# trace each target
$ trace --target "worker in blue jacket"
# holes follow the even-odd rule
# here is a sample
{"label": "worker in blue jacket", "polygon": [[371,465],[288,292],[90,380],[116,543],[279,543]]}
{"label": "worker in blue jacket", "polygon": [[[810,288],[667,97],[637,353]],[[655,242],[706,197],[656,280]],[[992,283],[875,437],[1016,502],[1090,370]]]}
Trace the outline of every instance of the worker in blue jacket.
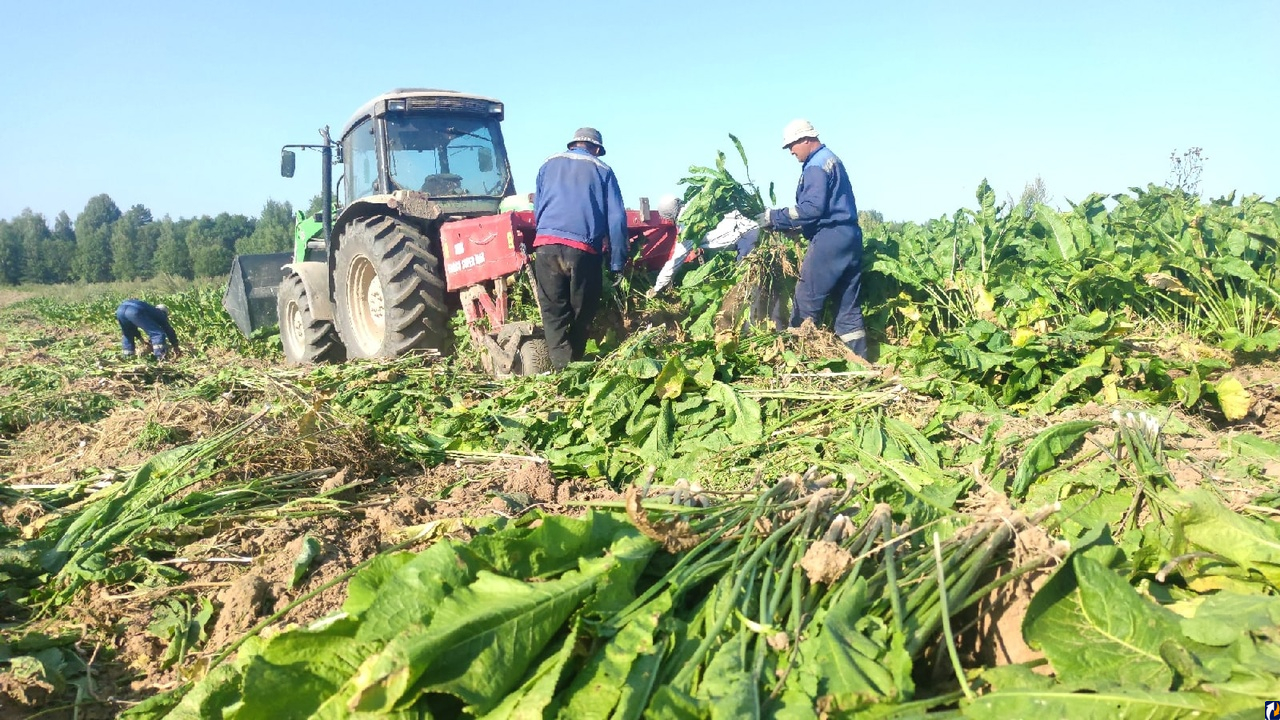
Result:
{"label": "worker in blue jacket", "polygon": [[122,343],[124,356],[132,357],[136,354],[135,343],[143,333],[149,341],[152,352],[156,359],[164,359],[178,355],[179,349],[178,339],[169,319],[169,313],[165,304],[155,305],[136,299],[128,299],[118,306],[116,316],[123,335]]}
{"label": "worker in blue jacket", "polygon": [[859,302],[863,241],[854,195],[847,172],[838,157],[818,139],[818,133],[807,120],[797,119],[788,124],[783,130],[783,146],[803,165],[794,207],[768,210],[757,218],[761,227],[787,231],[800,231],[810,242],[797,285],[790,325],[797,328],[807,318],[819,324],[828,297],[836,300],[835,333],[846,346],[860,357],[866,358],[868,353],[866,334]]}
{"label": "worker in blue jacket", "polygon": [[544,162],[537,176],[535,202],[536,227],[533,266],[546,340],[552,366],[562,370],[569,362],[581,359],[585,351],[588,331],[599,306],[603,281],[601,268],[607,251],[609,271],[616,276],[621,272],[629,254],[625,208],[615,173],[599,158],[606,154],[600,132],[586,126],[577,131],[564,152],[552,156]]}

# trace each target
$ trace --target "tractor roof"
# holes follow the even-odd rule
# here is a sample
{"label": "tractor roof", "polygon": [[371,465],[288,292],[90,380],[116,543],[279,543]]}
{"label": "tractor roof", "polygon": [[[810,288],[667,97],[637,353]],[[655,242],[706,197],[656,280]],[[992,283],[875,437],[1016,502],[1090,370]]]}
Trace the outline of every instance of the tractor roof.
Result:
{"label": "tractor roof", "polygon": [[373,98],[360,107],[346,123],[339,137],[344,138],[354,125],[373,114],[379,104],[389,100],[424,98],[460,101],[454,103],[446,102],[441,104],[441,108],[462,110],[473,104],[490,103],[502,106],[501,102],[495,99],[451,90],[424,88],[398,88]]}

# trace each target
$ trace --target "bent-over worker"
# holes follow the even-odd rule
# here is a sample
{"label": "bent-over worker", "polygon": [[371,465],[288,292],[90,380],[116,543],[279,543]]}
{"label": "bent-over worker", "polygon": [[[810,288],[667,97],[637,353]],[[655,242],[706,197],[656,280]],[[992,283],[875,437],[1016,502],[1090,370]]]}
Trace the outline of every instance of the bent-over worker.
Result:
{"label": "bent-over worker", "polygon": [[[755,246],[758,240],[759,228],[757,223],[735,210],[730,212],[700,241],[686,239],[674,245],[669,259],[659,272],[652,291],[655,295],[672,283],[675,274],[686,261],[693,249],[718,250],[733,248],[737,249],[737,259],[742,260]],[[674,195],[666,195],[658,201],[658,212],[662,217],[675,221],[679,230],[683,233],[684,225],[678,221],[684,207],[682,201]]]}
{"label": "bent-over worker", "polygon": [[155,305],[136,299],[127,299],[117,307],[116,317],[122,332],[122,345],[124,357],[133,357],[136,353],[135,343],[144,333],[156,360],[178,355],[179,346],[176,334],[169,320],[169,309],[163,304]]}

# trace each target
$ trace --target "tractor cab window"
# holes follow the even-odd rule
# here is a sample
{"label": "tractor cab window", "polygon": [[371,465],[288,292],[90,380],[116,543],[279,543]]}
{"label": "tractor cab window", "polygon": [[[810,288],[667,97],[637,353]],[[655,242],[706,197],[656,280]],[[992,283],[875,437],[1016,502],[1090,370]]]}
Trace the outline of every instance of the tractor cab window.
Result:
{"label": "tractor cab window", "polygon": [[343,144],[343,159],[346,166],[347,190],[347,203],[376,193],[378,174],[376,144],[373,121],[367,120],[349,133]]}
{"label": "tractor cab window", "polygon": [[451,114],[411,113],[385,116],[390,178],[394,188],[422,191],[433,197],[456,196],[480,196],[499,197],[504,194],[509,178],[507,163],[497,140],[497,121],[487,117]]}

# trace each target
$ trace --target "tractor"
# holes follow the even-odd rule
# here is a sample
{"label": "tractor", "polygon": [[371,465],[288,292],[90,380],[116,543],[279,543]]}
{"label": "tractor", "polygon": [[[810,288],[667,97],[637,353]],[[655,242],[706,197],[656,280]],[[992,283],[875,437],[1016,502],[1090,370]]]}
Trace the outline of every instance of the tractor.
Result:
{"label": "tractor", "polygon": [[[498,100],[446,90],[400,89],[375,97],[355,112],[335,141],[323,127],[320,144],[282,147],[281,175],[292,178],[296,163],[295,149],[316,149],[322,154],[321,211],[316,219],[299,218],[292,253],[236,256],[223,305],[245,335],[278,322],[284,354],[290,364],[340,362],[349,358],[396,357],[415,350],[451,351],[450,318],[461,308],[484,365],[496,375],[535,374],[550,368],[542,331],[532,322],[508,322],[508,292],[522,274],[533,280],[529,270],[534,227],[531,196],[516,196],[500,126],[505,108]],[[642,249],[637,261],[656,269],[676,242],[676,227],[650,210],[642,198],[640,210],[627,210],[629,234]],[[335,187],[332,175],[335,164],[342,169]]]}

